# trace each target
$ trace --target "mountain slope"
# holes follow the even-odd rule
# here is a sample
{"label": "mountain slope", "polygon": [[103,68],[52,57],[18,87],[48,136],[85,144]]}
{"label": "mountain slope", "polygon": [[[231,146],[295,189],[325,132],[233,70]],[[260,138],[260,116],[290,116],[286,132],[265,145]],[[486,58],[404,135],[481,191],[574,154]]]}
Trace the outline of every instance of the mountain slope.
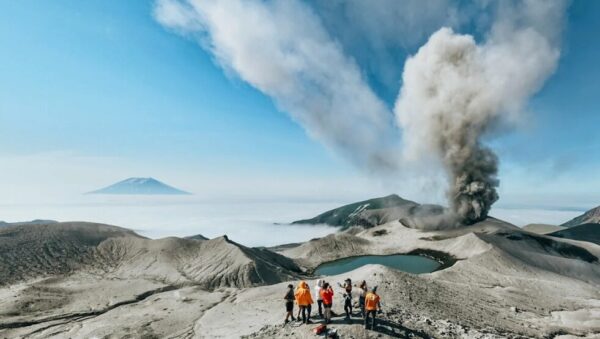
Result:
{"label": "mountain slope", "polygon": [[76,270],[86,263],[93,261],[93,254],[95,247],[107,239],[115,237],[129,237],[142,238],[132,231],[119,227],[93,223],[76,222],[58,223],[54,222],[46,224],[22,224],[0,228],[0,285],[35,277],[68,273]]}
{"label": "mountain slope", "polygon": [[558,231],[565,229],[565,228],[566,227],[547,224],[529,224],[522,227],[523,230],[533,233],[542,234],[546,234]]}
{"label": "mountain slope", "polygon": [[153,178],[129,178],[104,188],[94,191],[88,193],[91,194],[113,194],[136,195],[185,195],[190,193],[173,187],[163,183]]}
{"label": "mountain slope", "polygon": [[550,236],[568,239],[583,241],[591,242],[600,245],[600,223],[589,223],[575,226],[555,232],[546,234]]}
{"label": "mountain slope", "polygon": [[165,282],[173,285],[188,284],[198,285],[208,289],[223,287],[245,287],[275,283],[296,278],[302,271],[292,260],[281,255],[262,248],[249,248],[231,241],[225,236],[208,240],[183,239],[174,237],[153,240],[142,237],[127,229],[108,225],[76,222],[41,225],[31,225],[11,226],[0,229],[0,285],[13,283],[33,278],[52,276],[60,276],[78,273],[99,276],[109,279],[139,279]]}
{"label": "mountain slope", "polygon": [[600,224],[600,205],[571,220],[561,225],[561,226],[570,227],[577,226],[577,225],[593,223]]}
{"label": "mountain slope", "polygon": [[210,239],[200,234],[196,234],[196,235],[185,237],[187,239],[199,240],[204,241],[204,240],[208,240]]}
{"label": "mountain slope", "polygon": [[258,248],[249,248],[229,240],[225,235],[214,239],[198,241],[199,240],[172,237],[154,240],[125,238],[108,240],[99,245],[96,252],[95,268],[103,270],[107,267],[111,268],[107,277],[117,277],[121,279],[137,279],[141,277],[166,282],[172,285],[193,284],[208,289],[223,287],[235,287],[240,288],[275,283],[296,278],[301,272],[299,268],[292,260],[274,252]]}
{"label": "mountain slope", "polygon": [[384,197],[371,199],[346,205],[340,207],[323,213],[313,218],[295,221],[291,224],[326,224],[332,226],[337,226],[343,229],[356,225],[370,227],[390,221],[402,215],[403,211],[420,205],[412,201],[404,199],[394,194]]}
{"label": "mountain slope", "polygon": [[41,225],[46,224],[57,223],[57,221],[52,220],[36,219],[35,220],[19,222],[8,222],[0,221],[0,227],[14,226],[25,225]]}

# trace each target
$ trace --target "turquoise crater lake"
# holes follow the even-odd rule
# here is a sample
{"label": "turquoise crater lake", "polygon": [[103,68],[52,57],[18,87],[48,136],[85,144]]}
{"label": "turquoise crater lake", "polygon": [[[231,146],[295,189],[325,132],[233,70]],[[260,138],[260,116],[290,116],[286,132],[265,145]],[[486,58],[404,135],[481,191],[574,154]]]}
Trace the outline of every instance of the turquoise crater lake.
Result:
{"label": "turquoise crater lake", "polygon": [[314,273],[317,275],[335,275],[345,273],[369,264],[378,264],[409,273],[417,274],[430,273],[438,269],[441,265],[438,261],[419,255],[388,255],[384,256],[374,255],[368,255],[366,256],[359,256],[347,258],[325,263],[317,267]]}

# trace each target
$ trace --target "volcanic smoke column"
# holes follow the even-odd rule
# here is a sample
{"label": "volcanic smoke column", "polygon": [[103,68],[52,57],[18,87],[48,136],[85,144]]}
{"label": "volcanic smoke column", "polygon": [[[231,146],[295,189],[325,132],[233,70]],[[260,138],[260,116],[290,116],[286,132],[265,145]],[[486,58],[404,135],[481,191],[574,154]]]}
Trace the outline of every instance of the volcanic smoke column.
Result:
{"label": "volcanic smoke column", "polygon": [[[173,31],[195,40],[213,54],[216,62],[230,75],[236,76],[273,99],[277,106],[305,128],[308,134],[372,173],[382,174],[412,172],[412,163],[430,167],[441,164],[448,176],[450,185],[448,192],[450,204],[462,223],[473,223],[486,217],[492,204],[498,199],[497,156],[482,143],[482,137],[492,130],[497,133],[501,123],[503,129],[517,121],[528,98],[540,88],[547,77],[554,71],[559,55],[558,43],[568,0],[523,0],[487,1],[479,3],[491,19],[488,33],[485,14],[476,22],[486,29],[484,42],[478,45],[471,36],[455,34],[451,29],[443,28],[434,33],[418,53],[406,61],[403,76],[403,86],[396,104],[395,113],[402,135],[402,158],[398,156],[398,129],[387,106],[369,84],[361,67],[340,43],[337,36],[348,32],[332,32],[313,8],[301,0],[273,1],[251,0],[156,0],[154,11],[156,20]],[[388,41],[393,35],[381,36],[382,50],[395,49],[399,41]],[[387,2],[381,2],[379,11],[375,5],[368,6],[378,16],[389,10]],[[377,28],[369,36],[381,34]]]}
{"label": "volcanic smoke column", "polygon": [[403,130],[403,157],[406,162],[424,161],[429,164],[436,160],[444,168],[449,180],[448,196],[450,207],[462,223],[470,224],[485,218],[494,202],[498,199],[498,159],[491,149],[482,144],[482,137],[492,130],[499,131],[517,120],[528,97],[537,91],[549,75],[554,71],[560,52],[551,45],[548,38],[533,28],[511,29],[504,27],[504,31],[499,30],[482,45],[477,45],[472,36],[455,34],[450,28],[443,28],[432,35],[427,43],[419,49],[418,53],[406,61],[403,76],[403,85],[394,111]]}

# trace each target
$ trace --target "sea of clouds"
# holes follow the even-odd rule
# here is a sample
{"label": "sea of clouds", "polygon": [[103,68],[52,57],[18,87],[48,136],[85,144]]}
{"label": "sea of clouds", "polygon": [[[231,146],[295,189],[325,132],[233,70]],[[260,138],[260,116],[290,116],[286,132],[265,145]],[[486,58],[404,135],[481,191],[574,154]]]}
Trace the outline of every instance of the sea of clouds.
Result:
{"label": "sea of clouds", "polygon": [[[228,201],[224,200],[212,201],[194,196],[121,196],[82,195],[69,199],[62,199],[62,201],[33,203],[0,203],[0,219],[9,222],[26,221],[36,219],[49,219],[59,221],[87,221],[111,224],[132,229],[144,236],[151,238],[161,238],[171,236],[183,237],[199,234],[209,238],[226,235],[232,240],[248,246],[267,246],[306,241],[335,232],[336,228],[324,225],[289,225],[292,221],[311,217],[352,201],[307,201],[295,202],[273,201]],[[527,207],[529,208],[493,208],[491,215],[515,224],[521,226],[531,223],[559,224],[581,214],[583,210],[565,210]]]}

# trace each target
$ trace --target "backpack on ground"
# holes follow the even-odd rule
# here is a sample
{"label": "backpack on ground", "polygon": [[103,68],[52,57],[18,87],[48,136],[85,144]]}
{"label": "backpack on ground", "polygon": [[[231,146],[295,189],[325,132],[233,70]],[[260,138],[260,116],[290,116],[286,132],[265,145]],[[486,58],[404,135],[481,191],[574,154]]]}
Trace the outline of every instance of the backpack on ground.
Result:
{"label": "backpack on ground", "polygon": [[315,328],[314,329],[314,333],[317,335],[323,334],[327,329],[326,325],[325,324],[321,324]]}

